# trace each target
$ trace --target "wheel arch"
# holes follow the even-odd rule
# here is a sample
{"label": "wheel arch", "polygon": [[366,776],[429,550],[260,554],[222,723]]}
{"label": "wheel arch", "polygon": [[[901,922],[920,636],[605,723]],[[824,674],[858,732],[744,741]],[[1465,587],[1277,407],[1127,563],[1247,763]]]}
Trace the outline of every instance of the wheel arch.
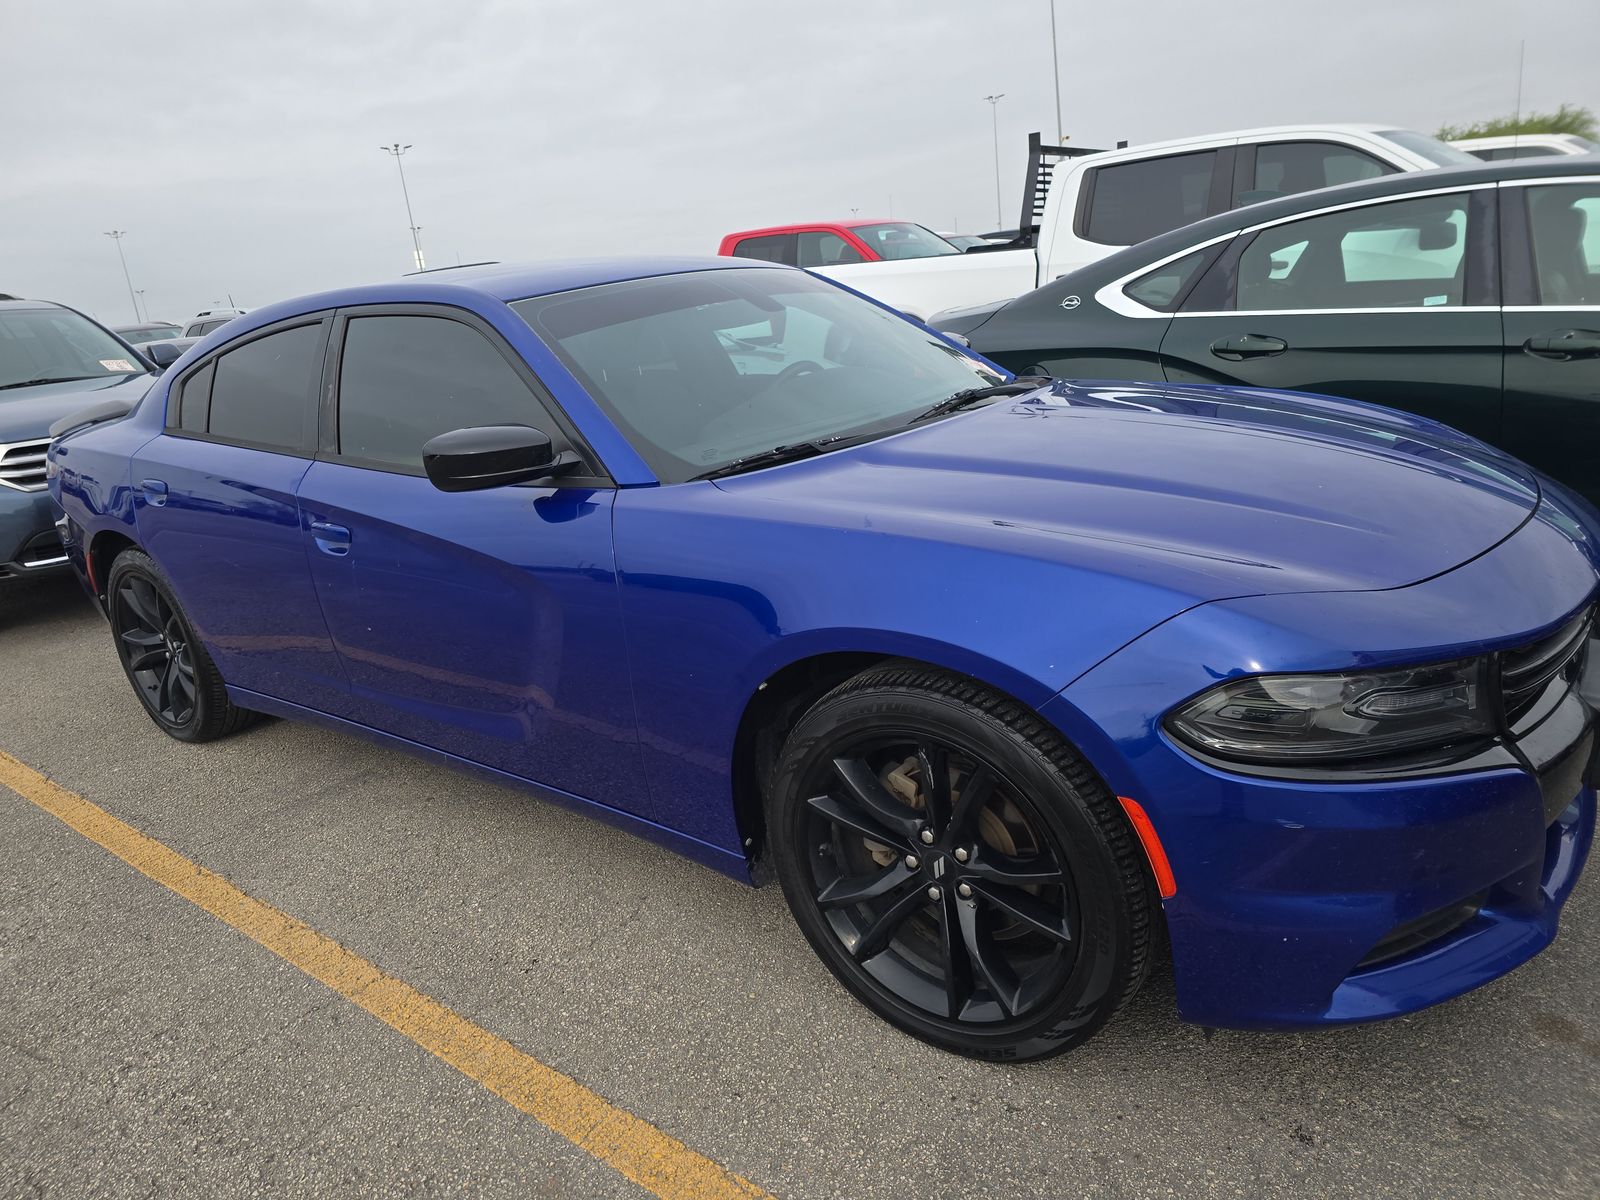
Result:
{"label": "wheel arch", "polygon": [[1022,705],[1050,724],[1042,709],[1055,690],[1007,666],[969,650],[942,643],[896,637],[893,642],[853,637],[834,650],[799,646],[778,661],[766,663],[745,700],[735,732],[730,763],[730,777],[734,815],[753,881],[760,887],[774,878],[767,857],[765,783],[787,734],[805,711],[838,685],[867,670],[893,662],[937,670],[972,679],[1002,697]]}
{"label": "wheel arch", "polygon": [[135,540],[119,530],[107,529],[96,532],[88,543],[85,554],[87,570],[96,598],[103,603],[106,592],[106,582],[115,559],[126,550],[141,548]]}

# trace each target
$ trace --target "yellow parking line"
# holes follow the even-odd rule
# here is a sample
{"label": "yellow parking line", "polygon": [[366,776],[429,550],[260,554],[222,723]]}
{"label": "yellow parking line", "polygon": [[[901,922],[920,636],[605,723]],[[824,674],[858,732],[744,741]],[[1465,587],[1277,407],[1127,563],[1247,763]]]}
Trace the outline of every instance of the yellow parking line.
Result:
{"label": "yellow parking line", "polygon": [[229,925],[395,1029],[448,1064],[651,1193],[666,1200],[771,1199],[765,1191],[460,1015],[294,918],[265,903],[0,751],[0,783],[170,890]]}

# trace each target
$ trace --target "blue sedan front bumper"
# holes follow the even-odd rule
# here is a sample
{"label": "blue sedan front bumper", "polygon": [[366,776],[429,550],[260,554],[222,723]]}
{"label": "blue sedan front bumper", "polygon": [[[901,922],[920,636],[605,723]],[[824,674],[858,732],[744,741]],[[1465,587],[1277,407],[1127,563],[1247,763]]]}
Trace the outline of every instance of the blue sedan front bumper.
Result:
{"label": "blue sedan front bumper", "polygon": [[54,523],[58,514],[49,493],[42,491],[22,491],[0,485],[0,579],[27,576],[65,568],[68,564]]}

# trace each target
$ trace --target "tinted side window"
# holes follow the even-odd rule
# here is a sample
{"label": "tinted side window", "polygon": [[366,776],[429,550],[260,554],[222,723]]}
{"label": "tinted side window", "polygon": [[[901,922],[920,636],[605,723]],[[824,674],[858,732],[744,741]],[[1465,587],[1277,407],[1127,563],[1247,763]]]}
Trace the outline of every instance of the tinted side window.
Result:
{"label": "tinted side window", "polygon": [[323,326],[318,322],[267,335],[219,356],[215,363],[211,391],[208,430],[214,436],[266,449],[299,450],[311,440],[308,435],[322,366]]}
{"label": "tinted side window", "polygon": [[849,243],[834,233],[823,231],[807,231],[798,234],[797,265],[803,267],[826,266],[863,261],[863,256]]}
{"label": "tinted side window", "polygon": [[1136,301],[1150,308],[1165,312],[1174,311],[1184,291],[1221,247],[1209,247],[1191,253],[1153,270],[1126,285],[1123,292]]}
{"label": "tinted side window", "polygon": [[388,315],[351,318],[346,327],[339,370],[339,454],[353,460],[420,470],[423,444],[438,434],[468,427],[516,424],[538,427],[560,445],[561,436],[542,406],[500,352],[482,333],[459,321],[431,316]]}
{"label": "tinted side window", "polygon": [[1600,305],[1600,183],[1529,187],[1527,194],[1531,242],[1541,304],[1552,306]]}
{"label": "tinted side window", "polygon": [[1290,222],[1262,230],[1244,251],[1239,262],[1236,308],[1244,311],[1448,306],[1463,304],[1468,195],[1456,194],[1370,205]]}
{"label": "tinted side window", "polygon": [[786,234],[747,238],[735,244],[733,255],[758,260],[795,265],[794,235]]}
{"label": "tinted side window", "polygon": [[215,359],[189,376],[182,382],[179,394],[178,426],[186,431],[205,432],[207,428],[212,386],[215,369]]}
{"label": "tinted side window", "polygon": [[1347,146],[1325,142],[1287,142],[1262,144],[1256,150],[1254,194],[1236,197],[1236,202],[1259,201],[1273,195],[1287,195],[1375,177],[1394,172],[1395,168],[1364,152]]}
{"label": "tinted side window", "polygon": [[1130,245],[1205,217],[1218,153],[1205,151],[1101,167],[1094,171],[1091,199],[1081,232],[1088,240],[1107,245]]}

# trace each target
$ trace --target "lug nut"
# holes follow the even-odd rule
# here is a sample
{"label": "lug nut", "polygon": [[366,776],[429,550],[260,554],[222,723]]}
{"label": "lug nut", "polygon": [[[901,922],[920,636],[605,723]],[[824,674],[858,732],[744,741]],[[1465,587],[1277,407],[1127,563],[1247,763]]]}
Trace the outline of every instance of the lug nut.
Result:
{"label": "lug nut", "polygon": [[960,883],[957,888],[958,895],[963,899],[970,899],[973,893],[972,889],[967,883]]}
{"label": "lug nut", "polygon": [[958,862],[965,863],[969,860],[969,853],[964,847],[957,847],[954,852],[954,857]]}
{"label": "lug nut", "polygon": [[935,840],[935,835],[931,828],[923,828],[920,834],[920,840],[925,844],[932,844]]}
{"label": "lug nut", "polygon": [[914,855],[908,855],[904,860],[905,867],[910,870],[916,870],[920,865],[920,859]]}
{"label": "lug nut", "polygon": [[930,886],[927,893],[930,900],[936,901],[942,898],[942,891],[940,887],[936,886]]}

